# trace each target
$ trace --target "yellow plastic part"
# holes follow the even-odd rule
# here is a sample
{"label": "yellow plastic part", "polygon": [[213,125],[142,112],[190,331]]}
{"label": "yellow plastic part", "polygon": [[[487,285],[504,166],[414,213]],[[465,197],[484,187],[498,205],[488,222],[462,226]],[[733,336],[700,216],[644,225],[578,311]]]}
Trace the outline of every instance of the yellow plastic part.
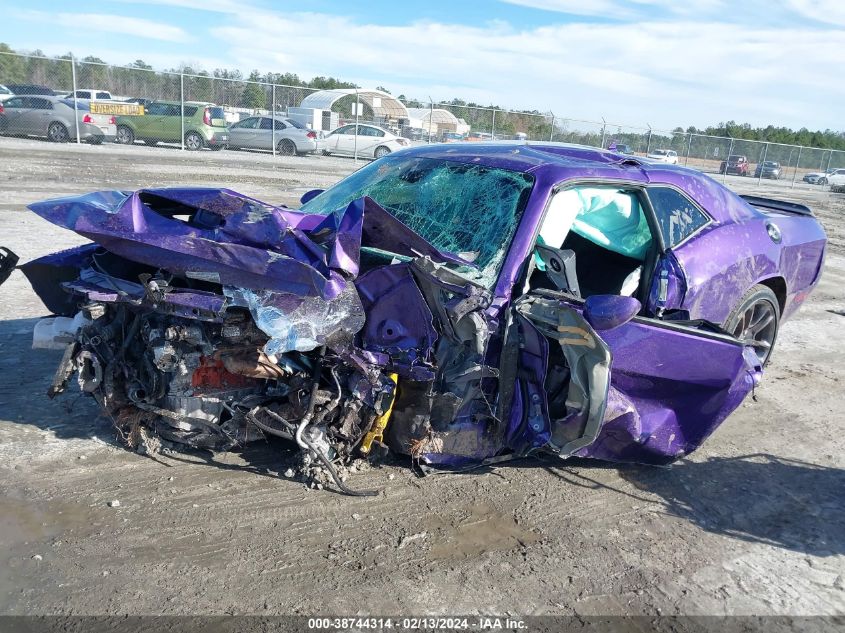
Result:
{"label": "yellow plastic part", "polygon": [[[362,454],[366,455],[370,452],[373,442],[377,440],[383,444],[383,435],[388,423],[393,410],[393,406],[395,402],[396,390],[394,386],[394,396],[389,405],[386,411],[375,420],[371,429],[367,433],[362,441],[359,449]],[[398,374],[393,373],[388,376],[395,386],[398,384]]]}

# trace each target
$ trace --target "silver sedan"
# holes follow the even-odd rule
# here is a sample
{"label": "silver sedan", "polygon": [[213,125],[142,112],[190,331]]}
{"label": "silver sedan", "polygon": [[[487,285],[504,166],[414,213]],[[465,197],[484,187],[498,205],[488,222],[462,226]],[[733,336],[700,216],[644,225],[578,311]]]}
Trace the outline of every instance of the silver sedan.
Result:
{"label": "silver sedan", "polygon": [[[276,152],[287,157],[299,154],[313,153],[322,148],[320,134],[293,120],[281,117],[253,116],[242,120],[229,126],[228,149],[258,149],[272,151],[275,142]],[[275,134],[272,128],[275,120]]]}
{"label": "silver sedan", "polygon": [[43,95],[13,96],[0,103],[0,133],[10,135],[46,137],[53,142],[65,142],[76,139],[76,130],[78,125],[80,140],[95,144],[114,140],[116,136],[115,116],[111,115],[91,113],[88,100],[78,100],[75,112],[73,100]]}

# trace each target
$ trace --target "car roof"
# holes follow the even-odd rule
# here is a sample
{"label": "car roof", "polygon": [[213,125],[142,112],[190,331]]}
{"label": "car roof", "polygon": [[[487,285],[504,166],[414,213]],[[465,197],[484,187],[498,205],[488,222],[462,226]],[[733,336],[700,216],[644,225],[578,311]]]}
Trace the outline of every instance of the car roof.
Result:
{"label": "car roof", "polygon": [[685,192],[709,212],[717,222],[727,222],[756,215],[755,211],[737,195],[708,176],[696,170],[662,162],[649,162],[644,159],[588,146],[560,143],[528,141],[495,141],[453,144],[435,144],[412,147],[402,150],[402,155],[450,160],[540,175],[548,182],[585,179],[615,180],[628,183],[663,184],[677,188]]}

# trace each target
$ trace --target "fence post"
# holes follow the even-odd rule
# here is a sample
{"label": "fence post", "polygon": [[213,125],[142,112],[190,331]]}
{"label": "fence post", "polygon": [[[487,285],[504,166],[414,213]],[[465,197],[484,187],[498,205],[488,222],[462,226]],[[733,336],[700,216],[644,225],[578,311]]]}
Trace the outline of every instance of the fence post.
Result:
{"label": "fence post", "polygon": [[495,140],[495,123],[496,111],[494,108],[492,111],[492,117],[491,136],[491,140]]}
{"label": "fence post", "polygon": [[603,121],[602,129],[602,133],[601,146],[599,146],[603,149],[605,148],[606,136],[606,121],[604,117],[602,117],[602,123]]}
{"label": "fence post", "polygon": [[650,152],[650,147],[652,135],[652,130],[649,124],[648,130],[647,141],[646,154],[647,156]]}
{"label": "fence post", "polygon": [[833,150],[830,150],[827,167],[826,173],[827,172],[830,170],[830,167],[832,159],[833,154]]}
{"label": "fence post", "polygon": [[429,96],[430,102],[430,108],[428,138],[428,144],[431,144],[432,140],[432,134],[433,112],[433,100]]}
{"label": "fence post", "polygon": [[185,114],[184,81],[184,73],[180,72],[180,145],[182,150],[185,150],[185,124],[184,120]]}
{"label": "fence post", "polygon": [[684,166],[686,167],[688,164],[688,160],[691,152],[691,148],[692,138],[693,136],[691,132],[689,135],[689,139],[687,145],[687,150],[685,158]]}
{"label": "fence post", "polygon": [[360,100],[358,89],[356,87],[356,94],[355,117],[355,126],[354,149],[354,161],[357,165],[357,140],[359,132],[359,122]]}
{"label": "fence post", "polygon": [[551,125],[549,140],[551,143],[553,140],[553,138],[555,126],[555,116],[556,115],[552,114],[552,118]]}
{"label": "fence post", "polygon": [[74,114],[75,135],[77,144],[81,144],[79,125],[77,98],[77,88],[76,71],[75,58],[72,53],[70,56],[70,61],[72,68],[72,88],[73,92]]}
{"label": "fence post", "polygon": [[764,144],[764,150],[762,159],[758,163],[758,167],[760,174],[758,177],[758,186],[760,186],[762,178],[763,168],[763,164],[766,160],[769,143]]}
{"label": "fence post", "polygon": [[732,137],[731,140],[728,153],[725,158],[725,169],[723,173],[723,185],[726,181],[726,179],[728,168],[728,162],[731,155],[734,144],[734,140]]}
{"label": "fence post", "polygon": [[791,185],[791,189],[794,189],[795,183],[797,176],[797,171],[799,167],[801,155],[804,146],[799,146],[799,150],[797,158],[793,177]]}
{"label": "fence post", "polygon": [[271,136],[272,150],[272,154],[275,158],[276,154],[276,95],[275,93],[276,85],[272,83],[271,90],[272,133]]}

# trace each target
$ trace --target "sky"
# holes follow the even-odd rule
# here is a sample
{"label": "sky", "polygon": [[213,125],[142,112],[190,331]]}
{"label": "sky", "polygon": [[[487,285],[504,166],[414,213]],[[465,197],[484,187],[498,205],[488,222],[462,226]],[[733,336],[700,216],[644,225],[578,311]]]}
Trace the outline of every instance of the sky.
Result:
{"label": "sky", "polygon": [[396,95],[439,101],[456,98],[508,108],[549,111],[561,118],[605,120],[611,124],[669,129],[679,126],[703,127],[730,120],[752,124],[844,130],[845,122],[845,0],[317,0],[292,2],[264,0],[112,0],[64,2],[33,0],[23,3],[1,0],[0,40],[18,51],[39,49],[47,54],[95,55],[110,63],[126,64],[140,58],[159,70],[185,64],[211,71],[216,68],[297,73],[300,77],[333,76],[367,87],[383,86]]}

